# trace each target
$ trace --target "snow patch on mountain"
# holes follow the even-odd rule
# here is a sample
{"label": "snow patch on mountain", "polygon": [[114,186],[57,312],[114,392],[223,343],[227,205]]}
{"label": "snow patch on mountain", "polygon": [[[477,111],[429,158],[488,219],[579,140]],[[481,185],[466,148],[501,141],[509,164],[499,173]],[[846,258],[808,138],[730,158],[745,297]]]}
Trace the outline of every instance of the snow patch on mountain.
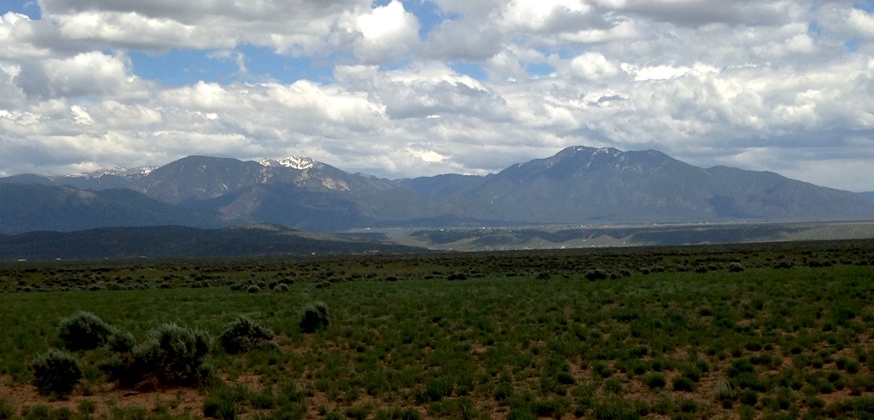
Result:
{"label": "snow patch on mountain", "polygon": [[141,166],[143,167],[125,168],[127,167],[105,168],[90,172],[65,174],[64,177],[71,178],[99,178],[106,175],[123,177],[124,178],[140,178],[148,175],[158,167],[153,166]]}
{"label": "snow patch on mountain", "polygon": [[316,162],[312,158],[295,156],[291,156],[281,159],[263,159],[259,162],[262,166],[269,167],[286,167],[301,170],[312,168]]}

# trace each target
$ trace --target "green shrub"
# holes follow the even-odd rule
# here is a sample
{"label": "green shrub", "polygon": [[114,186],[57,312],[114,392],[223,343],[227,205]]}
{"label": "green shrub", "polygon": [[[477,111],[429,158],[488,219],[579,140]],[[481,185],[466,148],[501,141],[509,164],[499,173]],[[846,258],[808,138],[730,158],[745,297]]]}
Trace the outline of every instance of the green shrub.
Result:
{"label": "green shrub", "polygon": [[571,373],[567,372],[559,372],[556,378],[559,383],[565,385],[571,385],[575,383],[576,381],[574,377]]}
{"label": "green shrub", "polygon": [[585,275],[586,279],[590,280],[591,281],[603,280],[607,279],[608,275],[607,274],[604,270],[600,269],[589,270]]}
{"label": "green shrub", "polygon": [[160,382],[171,384],[190,384],[201,383],[208,379],[202,376],[210,370],[203,366],[203,360],[209,349],[209,337],[205,332],[179,326],[174,323],[167,323],[159,326],[148,333],[149,339],[133,349],[133,362],[134,374],[145,375],[154,374]]}
{"label": "green shrub", "polygon": [[10,402],[3,398],[0,398],[0,419],[10,419],[16,416],[16,411],[14,407]]}
{"label": "green shrub", "polygon": [[644,381],[647,386],[651,388],[664,388],[667,383],[665,378],[663,374],[658,373],[654,373],[644,377]]}
{"label": "green shrub", "polygon": [[692,392],[696,389],[696,384],[693,380],[686,376],[681,376],[673,379],[672,381],[673,389],[676,391]]}
{"label": "green shrub", "polygon": [[82,372],[78,362],[73,355],[67,352],[59,350],[52,350],[33,359],[32,364],[34,372],[34,383],[37,387],[40,394],[45,395],[55,394],[58,395],[65,395],[70,393],[82,376]]}
{"label": "green shrub", "polygon": [[117,330],[109,336],[106,343],[106,347],[111,351],[119,353],[131,353],[136,344],[135,337],[130,333]]}
{"label": "green shrub", "polygon": [[506,400],[512,396],[514,392],[514,384],[510,381],[500,381],[496,387],[493,395],[496,401],[502,401]]}
{"label": "green shrub", "polygon": [[594,404],[593,411],[594,418],[601,419],[629,419],[627,420],[639,419],[641,416],[630,402],[618,397],[601,400]]}
{"label": "green shrub", "polygon": [[694,365],[685,365],[681,370],[682,375],[688,378],[694,382],[699,382],[702,376],[702,370],[698,366]]}
{"label": "green shrub", "polygon": [[739,401],[743,404],[752,406],[756,404],[758,400],[758,393],[751,389],[747,389],[742,391],[739,396]]}
{"label": "green shrub", "polygon": [[745,268],[740,262],[733,262],[728,265],[728,271],[733,272],[742,272],[746,269]]}
{"label": "green shrub", "polygon": [[64,348],[73,351],[94,349],[106,343],[110,336],[116,332],[115,328],[105,322],[96,315],[92,313],[83,311],[78,311],[70,316],[62,320],[59,329],[59,337]]}
{"label": "green shrub", "polygon": [[239,316],[226,324],[222,332],[218,338],[220,345],[224,351],[231,354],[235,354],[249,351],[258,347],[274,337],[273,331],[268,328],[263,327],[244,316]]}
{"label": "green shrub", "polygon": [[754,373],[755,368],[752,362],[748,359],[740,359],[734,361],[731,366],[728,370],[728,376],[733,378],[740,375],[744,373]]}
{"label": "green shrub", "polygon": [[241,406],[249,397],[249,391],[243,386],[235,387],[223,387],[216,389],[204,400],[203,409],[203,413],[204,417],[213,418],[218,418],[224,420],[231,420],[240,418]]}
{"label": "green shrub", "polygon": [[732,405],[737,396],[735,392],[730,384],[726,382],[717,382],[714,386],[712,391],[717,400],[720,402],[723,408],[731,408]]}
{"label": "green shrub", "polygon": [[303,309],[302,319],[299,324],[300,330],[305,333],[312,333],[321,329],[327,329],[329,322],[327,307],[322,301],[317,301],[306,305]]}
{"label": "green shrub", "polygon": [[615,378],[610,378],[605,381],[604,388],[606,392],[617,394],[622,392],[622,385],[619,379]]}

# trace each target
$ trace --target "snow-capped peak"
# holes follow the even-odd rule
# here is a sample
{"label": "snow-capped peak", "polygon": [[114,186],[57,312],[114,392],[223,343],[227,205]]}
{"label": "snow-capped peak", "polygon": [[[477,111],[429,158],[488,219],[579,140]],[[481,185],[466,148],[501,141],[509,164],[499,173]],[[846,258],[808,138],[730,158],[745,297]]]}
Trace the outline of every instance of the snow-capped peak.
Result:
{"label": "snow-capped peak", "polygon": [[65,177],[76,178],[99,178],[106,175],[117,176],[127,178],[138,178],[146,176],[158,167],[152,166],[141,166],[143,167],[125,168],[127,167],[104,168],[89,172],[79,173],[73,173],[65,175]]}
{"label": "snow-capped peak", "polygon": [[279,166],[291,168],[299,170],[309,169],[309,168],[313,167],[316,162],[311,158],[307,157],[289,156],[289,157],[277,160],[273,159],[263,159],[259,162],[262,166],[271,167]]}

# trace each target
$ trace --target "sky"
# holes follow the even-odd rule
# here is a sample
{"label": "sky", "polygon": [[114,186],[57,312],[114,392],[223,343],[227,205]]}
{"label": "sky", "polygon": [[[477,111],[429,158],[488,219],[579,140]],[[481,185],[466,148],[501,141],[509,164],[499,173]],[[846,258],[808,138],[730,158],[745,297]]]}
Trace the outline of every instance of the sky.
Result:
{"label": "sky", "polygon": [[64,174],[120,166],[162,165],[191,154],[249,159],[307,156],[350,172],[362,172],[393,179],[449,173],[486,174],[531,159],[548,157],[569,146],[614,147],[623,150],[656,150],[700,167],[723,165],[771,172],[817,184],[856,192],[874,189],[874,1],[696,0],[195,0],[0,0],[0,177],[20,173]]}

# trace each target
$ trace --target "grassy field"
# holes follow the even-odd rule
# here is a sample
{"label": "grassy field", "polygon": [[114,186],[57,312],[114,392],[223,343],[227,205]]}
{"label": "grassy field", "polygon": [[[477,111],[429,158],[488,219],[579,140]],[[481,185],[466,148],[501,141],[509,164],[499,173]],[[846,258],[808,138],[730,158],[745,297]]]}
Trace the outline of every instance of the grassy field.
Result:
{"label": "grassy field", "polygon": [[[0,418],[280,418],[702,418],[874,418],[874,240],[750,245],[390,256],[18,263],[0,265]],[[212,337],[213,346],[205,358],[214,368],[213,380],[198,384],[115,383],[98,367],[113,354],[107,347],[74,352],[84,375],[68,396],[41,396],[35,391],[32,358],[60,345],[58,323],[79,309],[89,311],[143,343],[151,330],[167,322],[202,330]],[[241,314],[276,333],[270,345],[236,355],[222,351],[216,340],[227,323]],[[325,302],[331,322],[326,329],[304,334],[300,327],[302,308],[315,301]]]}

